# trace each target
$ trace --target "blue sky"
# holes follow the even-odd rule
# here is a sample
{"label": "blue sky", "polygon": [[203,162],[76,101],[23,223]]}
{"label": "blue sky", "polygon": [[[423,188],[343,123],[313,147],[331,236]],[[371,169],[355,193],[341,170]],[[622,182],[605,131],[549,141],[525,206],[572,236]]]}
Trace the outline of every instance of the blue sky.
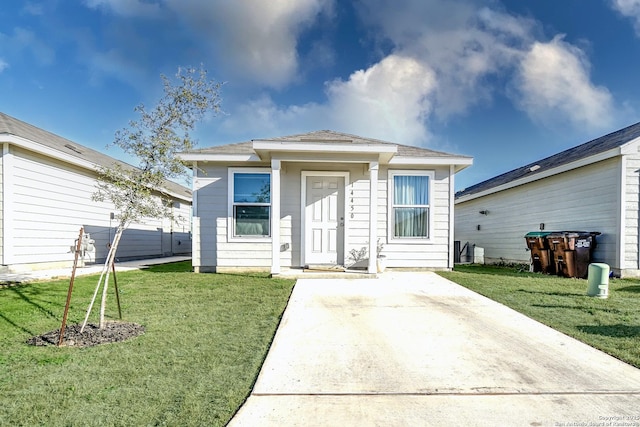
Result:
{"label": "blue sky", "polygon": [[[215,80],[225,82],[222,91],[224,113],[201,124],[197,133],[200,147],[326,129],[473,156],[474,165],[456,176],[457,190],[640,121],[640,0],[351,0],[62,0],[30,1],[6,0],[0,10],[0,111],[95,149],[104,150],[116,131],[136,117],[132,110],[139,102],[152,106],[161,94],[160,74],[173,75],[179,66],[204,66]],[[113,148],[105,152],[120,158]]]}

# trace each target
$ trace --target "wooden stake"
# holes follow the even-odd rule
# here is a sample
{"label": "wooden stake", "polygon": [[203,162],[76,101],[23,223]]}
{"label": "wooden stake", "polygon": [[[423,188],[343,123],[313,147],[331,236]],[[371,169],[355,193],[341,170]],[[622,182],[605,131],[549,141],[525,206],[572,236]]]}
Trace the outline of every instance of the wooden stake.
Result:
{"label": "wooden stake", "polygon": [[115,262],[115,258],[112,264],[112,269],[114,282],[114,286],[116,295],[116,298],[119,315],[119,319],[122,320],[121,306],[120,303],[119,293],[116,276]]}
{"label": "wooden stake", "polygon": [[76,271],[79,253],[81,249],[82,240],[83,234],[83,226],[80,229],[78,241],[75,252],[74,262],[67,297],[61,326],[60,331],[58,346],[62,346],[70,304],[74,282]]}

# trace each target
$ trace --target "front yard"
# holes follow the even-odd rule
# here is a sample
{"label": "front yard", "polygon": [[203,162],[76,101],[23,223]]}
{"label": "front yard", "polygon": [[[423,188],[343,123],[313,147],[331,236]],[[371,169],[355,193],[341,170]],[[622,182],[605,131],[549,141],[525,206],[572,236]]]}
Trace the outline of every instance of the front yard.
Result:
{"label": "front yard", "polygon": [[451,272],[441,272],[440,275],[487,297],[514,309],[536,320],[592,346],[628,363],[640,368],[640,279],[610,279],[608,299],[602,299],[586,296],[588,280],[564,278],[536,273],[522,272],[515,268],[497,267],[474,265],[459,265]]}
{"label": "front yard", "polygon": [[[68,280],[0,287],[0,426],[45,425],[49,426],[92,425],[162,425],[207,426],[224,425],[248,396],[261,366],[293,287],[294,281],[271,279],[264,275],[193,274],[187,262],[155,267],[145,271],[117,273],[124,321],[140,323],[147,329],[144,334],[124,342],[83,348],[38,347],[25,344],[29,338],[60,327],[68,286]],[[81,323],[97,281],[97,275],[76,278],[68,324]],[[117,304],[111,287],[107,315],[112,320],[117,319]],[[96,308],[89,321],[97,322]]]}
{"label": "front yard", "polygon": [[[69,280],[0,287],[0,426],[33,425],[61,426],[78,425],[199,425],[215,426],[225,425],[250,393],[294,285],[294,280],[270,279],[265,275],[193,274],[187,262],[154,267],[148,270],[118,273],[124,321],[142,324],[146,330],[144,334],[124,342],[83,348],[26,345],[28,338],[60,328]],[[441,275],[640,368],[640,280],[611,280],[609,299],[586,297],[587,281],[523,272],[516,269],[472,265],[462,266]],[[76,278],[69,323],[81,323],[96,283],[97,275]],[[117,318],[117,310],[112,287],[107,314],[111,321]],[[90,321],[97,321],[95,312]]]}

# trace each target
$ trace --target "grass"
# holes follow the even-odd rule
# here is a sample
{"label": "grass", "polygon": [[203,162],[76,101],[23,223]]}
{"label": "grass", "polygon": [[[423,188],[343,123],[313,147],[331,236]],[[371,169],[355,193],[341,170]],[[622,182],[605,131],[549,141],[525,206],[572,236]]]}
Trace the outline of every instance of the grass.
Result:
{"label": "grass", "polygon": [[[33,347],[25,343],[28,338],[60,327],[68,286],[68,280],[35,283],[0,288],[0,425],[39,425],[54,426],[107,425],[111,426],[150,425],[216,426],[226,424],[250,393],[293,287],[294,281],[269,278],[265,275],[191,274],[188,262],[154,267],[143,271],[117,273],[124,320],[142,324],[146,329],[145,334],[125,342],[86,348]],[[97,276],[76,277],[68,324],[81,323],[97,281]],[[115,296],[110,288],[107,317],[117,318]],[[97,312],[92,314],[90,322],[97,322]]]}
{"label": "grass", "polygon": [[451,272],[441,272],[440,275],[500,303],[505,305],[555,329],[603,351],[640,369],[640,311],[638,307],[640,300],[640,279],[611,279],[609,286],[609,297],[605,299],[590,297],[586,295],[588,284],[587,280],[566,278],[535,273],[523,272],[515,268],[473,265],[459,265]]}

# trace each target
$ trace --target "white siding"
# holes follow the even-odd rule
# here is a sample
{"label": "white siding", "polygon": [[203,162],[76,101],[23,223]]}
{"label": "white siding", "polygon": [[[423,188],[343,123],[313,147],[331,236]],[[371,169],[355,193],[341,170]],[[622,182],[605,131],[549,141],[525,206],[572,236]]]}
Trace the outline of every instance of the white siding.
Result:
{"label": "white siding", "polygon": [[[197,215],[199,223],[199,254],[195,257],[199,263],[193,266],[203,271],[237,267],[248,268],[268,268],[271,264],[271,240],[266,238],[261,242],[255,242],[229,241],[227,227],[230,221],[228,217],[228,166],[199,165],[204,169],[199,172],[194,184],[194,192],[197,199]],[[230,165],[229,167],[241,167],[242,165]]]}
{"label": "white siding", "polygon": [[[449,166],[429,169],[435,171],[435,178],[433,184],[433,193],[430,200],[431,206],[430,214],[433,215],[433,221],[432,238],[428,243],[420,244],[404,243],[396,240],[388,243],[384,248],[382,253],[387,256],[387,267],[448,269],[449,256],[449,206],[450,200],[449,187]],[[388,169],[400,170],[396,168],[385,168],[383,175],[385,176],[384,188],[387,188],[386,178]],[[384,219],[386,228],[387,215],[385,210]],[[385,194],[385,204],[387,203]]]}
{"label": "white siding", "polygon": [[[4,212],[12,217],[13,237],[11,251],[11,264],[18,269],[20,265],[28,265],[32,268],[46,267],[55,263],[68,264],[74,259],[70,249],[82,225],[95,241],[96,252],[92,258],[101,260],[106,257],[108,241],[113,237],[115,222],[109,218],[113,209],[111,204],[94,202],[91,197],[95,190],[95,173],[21,149],[12,148],[13,157],[12,178],[12,213]],[[149,220],[142,224],[135,224],[125,231],[117,255],[117,259],[138,258],[162,255],[162,220]]]}
{"label": "white siding", "polygon": [[[607,263],[612,266],[616,265],[617,208],[619,189],[619,159],[611,159],[469,201],[457,203],[455,207],[455,240],[484,248],[486,262],[508,261],[529,262],[530,254],[526,249],[525,234],[532,231],[538,231],[542,222],[546,231],[576,230],[581,231],[597,231],[602,233],[597,239],[597,248],[594,254],[594,260]],[[479,214],[484,210],[488,211],[487,215]]]}
{"label": "white siding", "polygon": [[5,207],[4,198],[4,167],[3,163],[4,149],[3,144],[0,144],[0,269],[4,261],[4,255],[3,251],[4,243],[4,216],[4,205]]}
{"label": "white siding", "polygon": [[281,170],[281,210],[280,245],[288,245],[288,249],[281,251],[281,266],[284,267],[300,266],[301,252],[300,241],[301,231],[301,210],[300,206],[301,184],[301,170],[298,164],[283,163]]}
{"label": "white siding", "polygon": [[191,219],[192,214],[191,203],[180,201],[174,204],[173,214],[175,219],[170,224],[170,230],[172,237],[171,247],[169,251],[171,254],[178,255],[190,255],[191,253],[192,240]]}
{"label": "white siding", "polygon": [[[227,195],[227,167],[206,167],[206,169],[198,172],[198,176],[194,178],[194,195],[196,199],[197,210],[194,214],[199,225],[198,244],[194,246],[194,267],[214,268],[217,264],[218,242],[218,229],[224,226],[225,240],[226,240]],[[220,218],[225,223],[220,223]]]}
{"label": "white siding", "polygon": [[[345,263],[350,265],[349,252],[353,249],[358,250],[369,245],[369,180],[368,165],[363,163],[301,163],[283,162],[281,173],[281,192],[280,245],[284,247],[280,254],[281,267],[301,267],[301,184],[303,171],[323,171],[348,172],[350,182],[346,182],[345,227]],[[266,239],[264,243],[256,242],[229,241],[227,230],[228,222],[228,167],[242,167],[238,164],[220,166],[199,164],[200,169],[194,182],[194,195],[197,199],[197,217],[194,222],[199,222],[200,232],[194,239],[194,267],[202,271],[209,271],[224,268],[268,268],[271,264],[271,241]],[[433,236],[430,242],[422,244],[409,244],[402,242],[388,242],[387,235],[388,206],[387,193],[387,166],[380,169],[377,195],[378,213],[377,235],[384,247],[383,251],[389,267],[428,268],[444,269],[448,267],[449,253],[449,167],[428,168],[435,171],[432,200]],[[265,166],[258,164],[252,164],[245,167]]]}

